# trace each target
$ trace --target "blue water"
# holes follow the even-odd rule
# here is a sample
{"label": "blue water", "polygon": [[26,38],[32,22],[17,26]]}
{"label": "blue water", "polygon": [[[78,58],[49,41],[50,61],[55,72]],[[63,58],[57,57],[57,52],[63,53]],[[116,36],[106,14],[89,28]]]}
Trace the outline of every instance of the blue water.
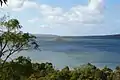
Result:
{"label": "blue water", "polygon": [[120,65],[120,39],[113,38],[109,39],[98,38],[94,39],[90,38],[62,38],[62,40],[57,40],[53,37],[48,37],[50,38],[38,38],[38,40],[40,43],[40,47],[42,51],[28,51],[20,52],[22,53],[14,56],[24,55],[22,56],[28,56],[35,62],[52,62],[56,67],[57,68],[63,68],[65,66],[75,67],[80,65],[85,64],[89,62],[101,68],[105,66],[109,66],[110,68],[114,68],[118,65]]}

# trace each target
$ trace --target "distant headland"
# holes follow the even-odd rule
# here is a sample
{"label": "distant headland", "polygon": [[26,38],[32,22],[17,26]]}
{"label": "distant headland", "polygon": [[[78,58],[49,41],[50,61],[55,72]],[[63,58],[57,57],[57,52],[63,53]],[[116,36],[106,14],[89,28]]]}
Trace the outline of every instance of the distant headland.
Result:
{"label": "distant headland", "polygon": [[90,38],[95,39],[99,38],[106,39],[116,38],[120,39],[120,34],[116,34],[106,35],[96,35],[82,36],[62,36],[49,34],[33,34],[37,37],[42,37],[40,38],[46,37],[57,38],[55,39],[61,40],[61,38]]}

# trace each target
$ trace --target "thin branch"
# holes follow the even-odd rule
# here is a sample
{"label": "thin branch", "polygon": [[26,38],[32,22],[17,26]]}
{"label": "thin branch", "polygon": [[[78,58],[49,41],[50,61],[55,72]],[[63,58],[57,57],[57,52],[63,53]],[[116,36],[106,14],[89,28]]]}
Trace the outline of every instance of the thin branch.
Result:
{"label": "thin branch", "polygon": [[[4,46],[2,45],[2,42],[1,43],[0,59],[4,53],[3,50],[6,48],[8,41],[6,41]],[[3,46],[3,47],[2,46]]]}
{"label": "thin branch", "polygon": [[13,51],[13,47],[11,50],[7,44],[8,49],[10,52],[9,53],[3,62],[2,67],[2,69],[4,65],[8,58],[13,54],[12,49]]}
{"label": "thin branch", "polygon": [[3,68],[5,63],[12,53],[11,54],[11,50],[8,56],[7,54],[7,56],[3,62],[2,67]]}
{"label": "thin branch", "polygon": [[1,51],[3,51],[6,47],[8,43],[7,39],[5,43],[5,44],[2,49]]}
{"label": "thin branch", "polygon": [[15,50],[12,49],[14,48],[10,49],[8,45],[8,47],[10,52],[7,56],[3,62],[2,67],[3,67],[8,58],[14,53],[16,52],[24,46],[25,45],[21,45],[21,47],[20,47]]}
{"label": "thin branch", "polygon": [[1,52],[2,50],[2,39],[0,42]]}
{"label": "thin branch", "polygon": [[6,50],[2,52],[3,54],[9,51],[9,49]]}

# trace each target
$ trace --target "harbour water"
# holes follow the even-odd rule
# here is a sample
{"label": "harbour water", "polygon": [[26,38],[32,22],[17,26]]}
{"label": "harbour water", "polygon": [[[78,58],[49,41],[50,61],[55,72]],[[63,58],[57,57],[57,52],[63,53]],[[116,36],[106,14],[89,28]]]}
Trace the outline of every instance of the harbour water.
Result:
{"label": "harbour water", "polygon": [[103,38],[99,37],[95,38],[91,37],[58,37],[54,36],[50,37],[46,36],[48,37],[41,36],[43,37],[38,37],[38,41],[40,42],[40,47],[42,51],[24,51],[16,55],[13,56],[15,57],[21,55],[25,56],[29,56],[33,61],[42,62],[52,62],[55,66],[57,68],[62,68],[66,66],[75,67],[84,64],[88,63],[88,62],[93,64],[97,66],[98,67],[103,68],[101,67],[107,66],[114,69],[115,67],[120,65],[120,39],[115,37],[116,38]]}

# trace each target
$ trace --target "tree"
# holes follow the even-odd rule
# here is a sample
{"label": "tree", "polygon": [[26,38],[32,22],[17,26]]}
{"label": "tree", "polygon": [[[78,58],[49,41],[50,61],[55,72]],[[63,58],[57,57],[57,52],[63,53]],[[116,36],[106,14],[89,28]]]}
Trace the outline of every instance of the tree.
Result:
{"label": "tree", "polygon": [[38,49],[39,45],[37,44],[36,37],[28,33],[24,33],[20,30],[22,27],[17,19],[7,19],[7,18],[5,15],[2,19],[1,17],[0,28],[0,59],[4,56],[5,56],[5,60],[3,62],[3,66],[4,64],[8,58],[15,53],[25,50],[34,49]]}

